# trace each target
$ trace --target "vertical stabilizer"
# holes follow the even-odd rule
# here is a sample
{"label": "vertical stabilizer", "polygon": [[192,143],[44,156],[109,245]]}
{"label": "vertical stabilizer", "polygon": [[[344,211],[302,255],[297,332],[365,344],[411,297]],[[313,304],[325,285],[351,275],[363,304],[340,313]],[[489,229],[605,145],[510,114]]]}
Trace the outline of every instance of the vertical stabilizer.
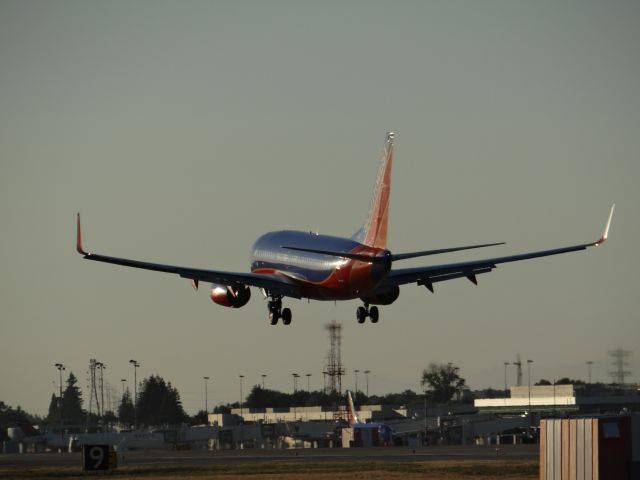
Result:
{"label": "vertical stabilizer", "polygon": [[348,418],[349,425],[352,425],[361,423],[357,415],[356,414],[354,405],[352,397],[350,391],[347,391],[347,396],[348,404],[347,408]]}
{"label": "vertical stabilizer", "polygon": [[389,131],[387,134],[382,156],[376,180],[375,188],[367,221],[363,227],[354,235],[353,239],[368,246],[385,249],[387,245],[387,232],[389,212],[389,203],[393,157],[394,133]]}

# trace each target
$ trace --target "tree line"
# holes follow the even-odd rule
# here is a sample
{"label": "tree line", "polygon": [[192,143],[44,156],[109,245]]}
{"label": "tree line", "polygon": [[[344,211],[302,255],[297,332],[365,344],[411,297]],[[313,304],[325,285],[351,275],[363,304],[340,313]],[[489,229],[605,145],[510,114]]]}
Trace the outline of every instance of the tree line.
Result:
{"label": "tree line", "polygon": [[[33,417],[19,408],[15,410],[0,402],[0,430],[4,435],[7,426],[40,423],[56,428],[75,429],[118,424],[131,428],[145,428],[189,424],[193,425],[206,423],[208,412],[202,410],[193,416],[188,416],[184,411],[178,390],[157,374],[141,380],[137,389],[137,400],[128,388],[124,392],[116,412],[107,410],[101,416],[84,408],[84,399],[76,376],[70,372],[64,386],[61,397],[52,393],[47,416],[43,418]],[[367,395],[361,391],[352,393],[356,405],[379,404],[405,405],[424,401],[424,394],[431,403],[447,403],[465,387],[465,381],[459,374],[459,368],[452,364],[440,364],[432,363],[422,373],[421,384],[425,393],[417,393],[411,390],[383,395]],[[331,407],[344,403],[344,398],[333,392],[300,390],[290,393],[266,389],[256,384],[242,401],[243,408],[280,408],[308,406],[320,406]],[[239,402],[217,405],[212,413],[227,413],[240,406]]]}
{"label": "tree line", "polygon": [[129,428],[142,427],[152,427],[190,423],[192,418],[187,415],[183,409],[179,393],[176,388],[157,375],[153,375],[141,381],[139,387],[138,398],[134,399],[129,389],[125,390],[116,413],[107,409],[102,416],[89,412],[83,408],[84,400],[75,375],[70,372],[61,398],[53,393],[50,402],[46,423],[54,426],[63,425],[71,427],[119,424]]}

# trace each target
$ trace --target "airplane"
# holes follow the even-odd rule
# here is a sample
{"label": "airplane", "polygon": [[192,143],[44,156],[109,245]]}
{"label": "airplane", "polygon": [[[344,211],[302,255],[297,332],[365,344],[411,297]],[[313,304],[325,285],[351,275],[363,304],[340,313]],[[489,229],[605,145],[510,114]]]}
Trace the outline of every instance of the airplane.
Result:
{"label": "airplane", "polygon": [[572,252],[603,244],[607,238],[615,205],[612,206],[602,235],[597,241],[565,247],[486,259],[399,269],[392,268],[395,262],[420,257],[500,245],[505,242],[480,244],[394,254],[387,247],[387,234],[392,165],[395,134],[387,132],[369,214],[365,224],[350,238],[345,238],[308,232],[286,230],[267,233],[257,239],[252,248],[250,272],[230,272],[169,265],[102,255],[86,251],[83,247],[79,212],[77,216],[77,236],[76,249],[85,259],[136,268],[175,274],[190,280],[196,291],[200,282],[211,282],[210,297],[216,304],[232,308],[240,308],[247,304],[251,296],[251,287],[258,287],[268,301],[268,315],[271,325],[276,325],[281,318],[284,325],[290,325],[292,318],[291,309],[282,307],[283,298],[337,301],[360,299],[363,304],[356,309],[357,322],[363,324],[369,317],[372,324],[379,321],[378,305],[390,305],[398,299],[401,285],[416,284],[425,287],[433,293],[435,283],[461,278],[465,278],[477,285],[477,275],[491,272],[499,264]]}
{"label": "airplane", "polygon": [[367,430],[371,432],[370,439],[373,445],[389,446],[395,443],[397,438],[393,429],[384,423],[376,422],[365,423],[361,421],[357,415],[352,396],[350,391],[347,391],[347,422],[354,432],[354,441],[356,445],[363,443],[363,430]]}

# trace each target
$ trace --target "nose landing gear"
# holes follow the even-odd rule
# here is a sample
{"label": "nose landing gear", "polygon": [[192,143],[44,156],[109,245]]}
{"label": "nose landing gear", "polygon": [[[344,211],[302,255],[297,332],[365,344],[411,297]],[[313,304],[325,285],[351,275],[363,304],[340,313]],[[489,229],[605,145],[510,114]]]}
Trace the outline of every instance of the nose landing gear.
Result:
{"label": "nose landing gear", "polygon": [[368,316],[371,320],[371,323],[377,323],[379,319],[379,311],[377,307],[373,305],[370,309],[369,306],[366,302],[363,306],[358,307],[356,314],[358,323],[363,324]]}
{"label": "nose landing gear", "polygon": [[276,325],[281,318],[284,325],[291,325],[292,315],[290,308],[282,308],[282,296],[272,296],[268,303],[270,325]]}

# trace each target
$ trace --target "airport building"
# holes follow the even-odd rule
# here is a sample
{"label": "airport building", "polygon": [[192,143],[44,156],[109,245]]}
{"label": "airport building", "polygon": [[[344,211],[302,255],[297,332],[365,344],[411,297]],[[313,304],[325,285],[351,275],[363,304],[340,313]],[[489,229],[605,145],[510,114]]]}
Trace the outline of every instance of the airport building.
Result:
{"label": "airport building", "polygon": [[510,398],[494,398],[476,399],[473,404],[480,412],[489,413],[514,414],[526,412],[535,412],[543,414],[563,413],[570,414],[588,414],[611,413],[623,411],[640,411],[640,391],[638,386],[623,387],[590,384],[586,385],[563,385],[525,386],[515,386],[510,388]]}
{"label": "airport building", "polygon": [[[239,424],[241,418],[247,423],[258,423],[303,422],[334,421],[347,418],[346,407],[340,406],[337,411],[329,407],[314,406],[310,407],[256,408],[233,408],[230,414],[209,414],[208,419],[209,425]],[[394,419],[401,419],[406,417],[406,409],[398,408],[388,405],[363,405],[358,412],[359,418],[364,422],[382,422]]]}

